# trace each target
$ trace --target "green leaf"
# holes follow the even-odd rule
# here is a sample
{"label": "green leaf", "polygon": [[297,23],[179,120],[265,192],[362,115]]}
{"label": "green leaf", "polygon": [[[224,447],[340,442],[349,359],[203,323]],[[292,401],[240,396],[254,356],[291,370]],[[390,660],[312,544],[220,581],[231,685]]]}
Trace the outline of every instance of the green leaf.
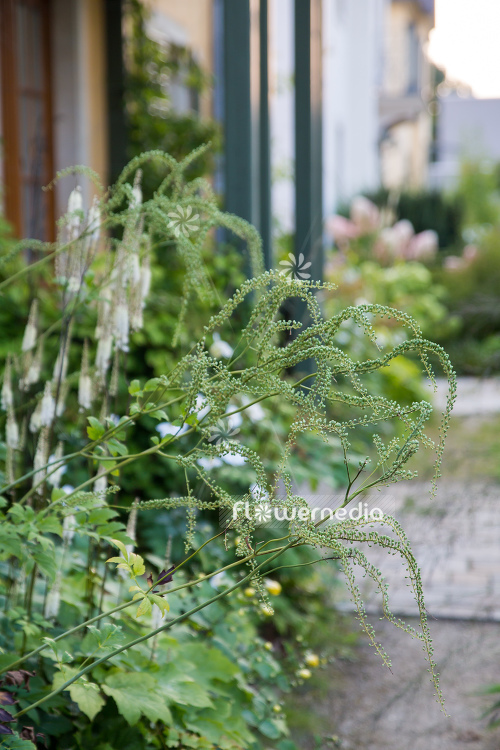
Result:
{"label": "green leaf", "polygon": [[56,517],[52,516],[47,516],[49,517],[41,518],[36,521],[37,528],[42,532],[47,533],[53,533],[62,536],[62,526]]}
{"label": "green leaf", "polygon": [[118,512],[110,508],[104,507],[100,508],[92,509],[89,514],[87,519],[89,524],[101,524],[118,515]]}
{"label": "green leaf", "polygon": [[145,614],[147,614],[151,613],[152,608],[152,604],[151,603],[147,597],[145,597],[139,606],[136,613],[136,618],[138,618]]}
{"label": "green leaf", "polygon": [[66,495],[65,489],[53,487],[51,494],[51,502],[55,502],[59,500]]}
{"label": "green leaf", "polygon": [[120,541],[115,539],[110,539],[111,543],[119,549],[122,553],[126,561],[127,560],[128,562],[129,556],[124,544]]}
{"label": "green leaf", "polygon": [[6,736],[2,742],[2,746],[9,750],[35,750],[35,745],[29,740],[23,740],[18,737],[10,736]]}
{"label": "green leaf", "polygon": [[160,720],[168,724],[172,724],[172,716],[158,689],[158,684],[153,676],[146,673],[125,673],[121,672],[107,676],[102,689],[109,696],[115,700],[118,710],[130,725],[135,725],[143,714],[152,722]]}
{"label": "green leaf", "polygon": [[127,448],[125,445],[114,438],[113,438],[106,442],[113,456],[118,455],[124,456],[128,454]]}
{"label": "green leaf", "polygon": [[170,609],[168,602],[163,598],[157,595],[153,594],[149,594],[148,597],[152,602],[158,606],[162,614],[162,615]]}
{"label": "green leaf", "polygon": [[125,531],[127,529],[121,521],[116,521],[105,524],[97,526],[96,531],[99,537],[108,538],[108,539],[115,538],[117,532]]}
{"label": "green leaf", "polygon": [[32,558],[37,564],[41,572],[52,581],[55,577],[57,572],[57,561],[55,557],[53,549],[47,550],[40,549],[32,554]]}
{"label": "green leaf", "polygon": [[190,669],[188,672],[198,683],[210,689],[213,687],[212,680],[219,680],[223,682],[230,682],[238,672],[238,666],[227,658],[223,653],[216,648],[209,648],[203,647],[198,643],[189,643],[179,648],[178,653],[178,658],[184,660],[191,665],[196,665],[196,671]]}
{"label": "green leaf", "polygon": [[20,657],[15,654],[8,654],[2,653],[0,656],[0,669],[5,670]]}
{"label": "green leaf", "polygon": [[258,727],[259,731],[265,736],[271,739],[278,739],[283,733],[275,721],[268,720],[264,720]]}
{"label": "green leaf", "polygon": [[141,556],[137,555],[136,558],[133,563],[133,571],[136,576],[144,575],[145,571],[145,567],[143,559]]}
{"label": "green leaf", "polygon": [[[105,700],[100,694],[98,685],[87,681],[82,677],[67,688],[71,698],[78,706],[81,711],[92,721],[105,704]],[[57,689],[69,679],[77,673],[77,670],[64,669],[66,670],[56,673],[53,683],[53,689]]]}
{"label": "green leaf", "polygon": [[168,665],[156,674],[161,688],[161,695],[169,702],[199,708],[209,708],[214,706],[214,705],[209,695],[209,691],[200,685],[191,677],[185,674],[177,674],[170,669]]}
{"label": "green leaf", "polygon": [[90,425],[87,430],[88,437],[92,440],[98,440],[102,437],[105,432],[105,426],[100,423],[95,417],[87,417]]}
{"label": "green leaf", "polygon": [[149,417],[150,416],[158,420],[161,420],[168,421],[168,417],[165,411],[160,409],[149,413]]}
{"label": "green leaf", "polygon": [[134,379],[130,384],[128,390],[130,395],[134,395],[140,392],[141,390],[140,382],[138,379]]}
{"label": "green leaf", "polygon": [[148,392],[156,390],[156,389],[161,382],[161,378],[153,378],[149,380],[148,380],[145,385],[143,390],[145,391],[143,392]]}
{"label": "green leaf", "polygon": [[81,644],[81,652],[86,655],[94,654],[98,651],[103,651],[112,650],[123,642],[124,635],[120,626],[110,623],[106,623],[101,628],[91,625],[87,626],[88,631]]}

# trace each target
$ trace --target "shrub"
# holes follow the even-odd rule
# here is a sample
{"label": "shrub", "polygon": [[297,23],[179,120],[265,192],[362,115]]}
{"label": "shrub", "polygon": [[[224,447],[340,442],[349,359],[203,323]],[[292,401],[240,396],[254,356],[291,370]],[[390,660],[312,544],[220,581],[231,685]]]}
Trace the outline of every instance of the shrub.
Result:
{"label": "shrub", "polygon": [[[378,584],[386,618],[422,642],[437,695],[441,700],[423,600],[420,574],[403,529],[392,517],[345,517],[345,508],[368,490],[414,476],[407,465],[421,444],[431,445],[424,428],[433,408],[423,399],[405,405],[377,393],[371,377],[403,355],[413,355],[432,380],[430,356],[439,360],[451,384],[436,455],[436,481],[455,392],[454,373],[443,349],[427,340],[409,315],[379,304],[349,306],[326,319],[316,297],[333,286],[299,279],[277,270],[264,273],[257,231],[238,218],[221,212],[207,183],[184,177],[196,153],[179,162],[158,151],[133,159],[109,192],[102,191],[87,214],[78,190],[73,191],[56,246],[37,243],[40,261],[0,282],[4,296],[29,274],[43,273],[42,295],[33,300],[22,339],[8,356],[2,386],[5,429],[1,540],[4,591],[2,658],[3,686],[0,730],[13,748],[49,735],[51,746],[99,748],[138,747],[258,748],[260,735],[276,741],[288,731],[279,711],[271,713],[272,702],[287,683],[274,656],[256,636],[255,618],[272,618],[281,586],[274,578],[281,567],[328,565],[332,559],[342,566],[364,631],[386,665],[390,663],[365,615],[354,572],[357,564]],[[158,241],[171,243],[185,268],[184,295],[168,334],[175,357],[171,368],[154,378],[135,377],[132,332],[143,330],[152,254]],[[205,243],[216,226],[224,226],[246,241],[254,274],[208,319],[196,341],[188,333],[191,300],[217,301],[203,261]],[[343,520],[316,519],[294,477],[294,467],[317,455],[343,469],[342,496],[330,510],[344,510]],[[414,629],[391,614],[386,585],[361,548],[375,544],[401,556],[419,605],[420,628]],[[388,440],[369,432],[376,454],[371,467],[352,450],[359,431],[393,422],[401,425],[399,436]],[[136,517],[149,512],[157,525],[169,510],[163,548],[153,555],[140,542]],[[144,497],[141,476],[155,463],[171,467],[176,477],[162,487],[160,497]],[[366,356],[351,355],[336,342],[350,320],[367,337]],[[380,348],[376,335],[376,319],[395,320],[409,332],[399,343]],[[164,166],[162,176],[150,199],[142,201],[139,168],[153,159]],[[310,326],[282,318],[283,306],[298,297],[310,313]],[[274,442],[257,408],[281,415],[287,433]],[[260,528],[258,517],[273,511],[286,519],[276,531]],[[318,660],[302,655],[294,679],[307,679]],[[122,482],[134,500],[125,525],[120,499]],[[59,298],[59,320],[47,319],[42,301]],[[221,527],[213,534],[203,522],[203,514],[221,512]],[[184,557],[178,547],[179,517],[186,518]],[[256,607],[231,608],[241,592]],[[133,488],[127,470],[137,465]],[[55,264],[53,282],[44,270]],[[255,689],[258,679],[267,682],[263,691]]]}

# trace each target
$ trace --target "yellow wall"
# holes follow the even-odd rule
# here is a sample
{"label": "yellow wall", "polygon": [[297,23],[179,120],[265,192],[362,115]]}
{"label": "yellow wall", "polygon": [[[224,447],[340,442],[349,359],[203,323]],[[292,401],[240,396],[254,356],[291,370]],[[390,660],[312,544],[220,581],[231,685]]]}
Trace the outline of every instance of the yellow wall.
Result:
{"label": "yellow wall", "polygon": [[[151,8],[164,14],[181,26],[187,32],[188,44],[195,54],[197,59],[204,71],[209,73],[213,72],[213,0],[147,0],[147,5]],[[211,112],[211,97],[208,92],[201,97],[200,106],[202,116],[209,116]]]}
{"label": "yellow wall", "polygon": [[85,60],[87,69],[84,76],[86,83],[86,97],[88,104],[88,150],[89,166],[97,172],[105,184],[107,184],[108,170],[108,149],[106,71],[105,48],[105,29],[104,6],[103,0],[85,0],[84,5],[85,19],[84,23],[85,45]]}
{"label": "yellow wall", "polygon": [[417,3],[403,2],[391,2],[387,9],[385,49],[386,60],[384,78],[381,89],[382,102],[403,102],[413,99],[421,100],[420,110],[415,112],[413,106],[401,106],[401,112],[408,111],[413,113],[390,128],[390,137],[381,146],[381,175],[384,186],[391,189],[404,188],[419,188],[426,184],[431,138],[431,116],[428,110],[428,102],[431,92],[431,65],[423,52],[421,62],[421,70],[420,91],[414,94],[407,94],[408,74],[407,45],[407,31],[409,23],[414,23],[420,40],[422,49],[425,50],[429,32],[432,27],[432,18],[422,12]]}

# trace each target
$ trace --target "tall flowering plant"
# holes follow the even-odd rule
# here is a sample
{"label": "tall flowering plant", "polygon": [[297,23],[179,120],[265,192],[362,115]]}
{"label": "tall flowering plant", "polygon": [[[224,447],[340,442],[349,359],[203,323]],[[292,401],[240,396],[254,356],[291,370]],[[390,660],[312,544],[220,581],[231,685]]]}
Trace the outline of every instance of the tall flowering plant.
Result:
{"label": "tall flowering plant", "polygon": [[[0,557],[3,566],[5,611],[14,613],[0,656],[4,682],[10,686],[0,716],[1,733],[36,740],[36,728],[24,724],[40,708],[57,713],[61,694],[67,691],[83,712],[93,720],[111,696],[123,711],[125,689],[135,702],[134,716],[146,716],[163,733],[170,731],[167,704],[147,678],[144,683],[148,701],[129,673],[137,654],[171,630],[242,587],[260,599],[261,616],[273,617],[271,575],[286,552],[306,548],[316,551],[312,563],[340,559],[364,631],[386,664],[390,662],[365,615],[354,569],[359,565],[379,586],[386,618],[422,641],[434,684],[439,692],[418,567],[403,529],[392,516],[314,516],[292,470],[293,457],[307,442],[320,451],[334,439],[344,465],[342,497],[332,498],[332,511],[345,509],[366,491],[414,476],[407,465],[421,444],[432,446],[424,431],[433,408],[425,400],[403,405],[370,391],[370,377],[405,352],[416,356],[432,382],[431,357],[439,360],[451,384],[436,456],[436,480],[455,391],[455,377],[445,352],[422,336],[418,324],[405,314],[377,304],[357,304],[326,319],[317,296],[335,288],[282,269],[263,273],[259,234],[238,217],[221,212],[208,184],[201,180],[186,181],[184,174],[196,153],[179,163],[158,151],[133,160],[110,191],[101,190],[87,212],[78,187],[72,192],[56,245],[38,245],[42,257],[31,267],[20,269],[0,285],[3,295],[37,268],[52,265],[55,277],[49,290],[59,299],[60,319],[44,330],[41,303],[34,297],[20,348],[8,355],[3,378],[5,465],[1,500]],[[129,371],[128,358],[134,346],[134,333],[147,323],[152,256],[158,243],[168,243],[185,265],[184,293],[175,329],[167,332],[178,354],[175,366],[160,376],[145,381]],[[214,228],[221,225],[246,241],[253,274],[206,322],[201,338],[187,346],[182,335],[194,295],[217,301],[202,257]],[[148,560],[135,540],[138,514],[182,507],[187,520],[186,559],[172,560],[168,546],[165,560]],[[392,615],[385,583],[362,549],[375,544],[399,555],[411,581],[420,612],[420,626],[417,630]],[[184,492],[174,494],[165,486],[165,497],[143,498],[140,485],[125,525],[116,508],[126,466],[153,461],[176,466],[184,476]],[[60,611],[65,565],[68,554],[80,555],[89,608],[76,625],[66,628]],[[259,419],[269,405],[283,406],[291,417],[278,460],[269,465],[270,446],[264,441],[251,441],[240,427],[247,414],[259,436]],[[236,537],[233,559],[202,576],[184,575],[205,546],[229,540]],[[400,424],[399,437],[386,441],[372,431],[373,455],[361,461],[352,457],[352,440],[365,428],[389,421]],[[29,676],[38,659],[51,654],[54,666],[32,703],[24,693],[18,707],[18,676]],[[370,355],[360,360],[339,347],[337,339],[348,320],[367,338]],[[374,321],[391,317],[408,331],[405,340],[380,352]],[[151,200],[142,201],[140,167],[152,158],[164,165],[164,176]],[[195,544],[197,513],[221,511],[220,533]],[[276,536],[264,541],[259,530],[263,504],[280,511],[286,521]],[[251,476],[251,486],[245,495],[234,495],[218,473],[222,464]],[[134,620],[127,642],[117,641],[112,619],[123,610],[132,610]],[[281,313],[291,298],[299,298],[307,309],[309,324],[287,319]],[[187,607],[178,607],[184,590],[201,594]],[[81,646],[91,633],[97,644],[89,651]],[[103,668],[109,664],[119,670],[103,680]],[[217,582],[210,594],[205,588],[207,577]],[[130,453],[131,436],[143,443]]]}

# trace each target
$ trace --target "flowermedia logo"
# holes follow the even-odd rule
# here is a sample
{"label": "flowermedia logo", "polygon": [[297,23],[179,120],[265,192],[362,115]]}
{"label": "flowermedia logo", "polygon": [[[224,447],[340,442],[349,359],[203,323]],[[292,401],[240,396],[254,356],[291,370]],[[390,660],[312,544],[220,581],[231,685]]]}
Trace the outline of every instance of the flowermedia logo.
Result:
{"label": "flowermedia logo", "polygon": [[173,231],[176,237],[179,237],[181,234],[187,237],[192,233],[199,229],[199,214],[193,214],[193,210],[191,206],[183,207],[181,205],[177,205],[175,210],[168,213],[170,220],[168,225]]}
{"label": "flowermedia logo", "polygon": [[305,258],[303,253],[299,253],[298,260],[291,252],[288,255],[289,260],[284,260],[280,261],[280,265],[284,267],[279,272],[291,279],[300,280],[310,279],[311,274],[305,271],[312,266],[311,261],[305,262]]}
{"label": "flowermedia logo", "polygon": [[[261,503],[253,508],[256,521],[260,524],[263,524],[271,521],[272,519],[273,508],[267,503]],[[235,521],[238,516],[236,510],[236,516],[234,506],[233,508],[233,518]],[[246,517],[249,518],[250,516],[245,513]],[[245,511],[249,510],[249,508],[246,508]],[[245,504],[248,506],[248,502]]]}
{"label": "flowermedia logo", "polygon": [[223,442],[231,441],[240,431],[239,426],[232,427],[230,421],[220,419],[215,425],[211,427],[209,441],[217,445]]}
{"label": "flowermedia logo", "polygon": [[381,509],[375,507],[370,509],[367,502],[359,502],[356,506],[333,509],[329,507],[316,507],[312,505],[304,506],[286,506],[272,505],[267,502],[258,502],[257,504],[242,500],[235,502],[232,508],[232,520],[244,518],[254,520],[257,526],[271,525],[272,526],[296,520],[304,522],[357,520],[362,519],[366,522],[381,522],[385,515]]}

